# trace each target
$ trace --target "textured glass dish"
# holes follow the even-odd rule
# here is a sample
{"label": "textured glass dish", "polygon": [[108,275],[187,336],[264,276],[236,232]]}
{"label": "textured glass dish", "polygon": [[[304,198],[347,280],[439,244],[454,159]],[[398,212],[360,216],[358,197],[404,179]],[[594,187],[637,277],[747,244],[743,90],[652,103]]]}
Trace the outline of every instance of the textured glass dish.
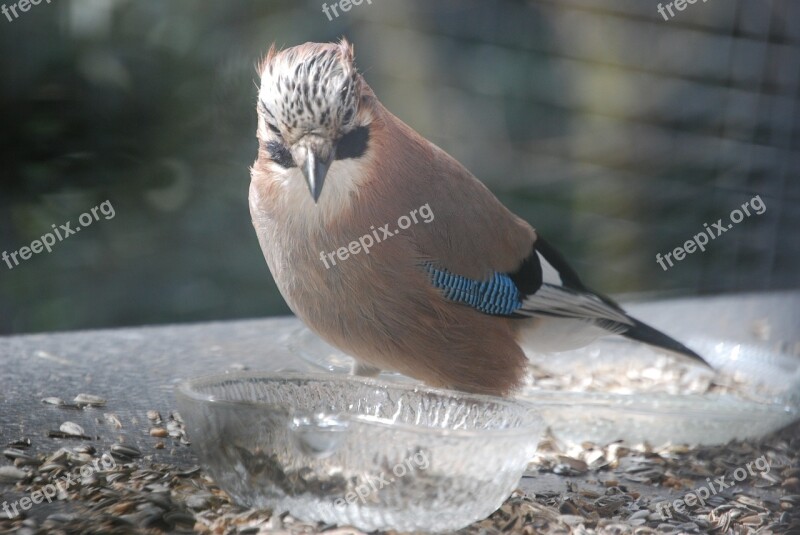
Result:
{"label": "textured glass dish", "polygon": [[343,376],[288,373],[237,373],[186,381],[177,390],[178,405],[194,447],[212,478],[240,504],[279,512],[288,511],[300,520],[352,525],[367,531],[383,529],[436,531],[457,530],[489,515],[501,505],[517,485],[544,429],[541,420],[528,406],[500,399],[416,386],[386,385],[375,380]]}
{"label": "textured glass dish", "polygon": [[546,356],[530,355],[539,372],[567,374],[580,379],[573,382],[572,388],[555,390],[531,381],[516,397],[538,406],[553,435],[567,443],[593,442],[605,444],[621,439],[631,443],[648,443],[655,446],[666,444],[723,444],[735,439],[741,440],[761,437],[800,418],[800,358],[766,350],[758,346],[703,338],[688,339],[689,345],[700,353],[714,367],[712,371],[686,360],[670,356],[653,349],[609,337],[583,349],[560,354],[561,361]]}
{"label": "textured glass dish", "polygon": [[[734,439],[757,438],[800,419],[800,357],[757,345],[699,337],[685,340],[714,366],[715,372],[693,363],[620,338],[609,337],[597,341],[587,347],[554,355],[528,354],[533,366],[528,382],[514,397],[534,405],[554,437],[568,444],[579,444],[586,441],[602,444],[623,440],[631,444],[647,442],[655,446],[666,444],[722,444]],[[352,370],[354,360],[326,343],[302,326],[288,341],[288,350],[314,367],[344,375]],[[404,384],[418,384],[415,380],[396,373],[384,372],[378,377],[383,381]]]}

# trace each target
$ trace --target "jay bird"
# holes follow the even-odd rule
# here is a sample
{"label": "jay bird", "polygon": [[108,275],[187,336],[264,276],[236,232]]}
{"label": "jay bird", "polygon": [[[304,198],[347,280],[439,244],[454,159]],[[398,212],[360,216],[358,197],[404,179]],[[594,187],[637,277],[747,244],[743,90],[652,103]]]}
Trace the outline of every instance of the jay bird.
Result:
{"label": "jay bird", "polygon": [[[617,334],[702,361],[701,357],[677,341],[635,319],[612,300],[587,288],[558,252],[527,223],[512,213],[459,162],[390,113],[355,68],[353,47],[345,40],[335,44],[309,43],[279,51],[273,45],[259,68],[260,84],[257,105],[258,156],[251,170],[249,205],[259,243],[278,288],[294,313],[316,334],[358,360],[357,374],[391,369],[435,386],[494,395],[509,395],[523,382],[527,362],[522,346],[549,353],[582,346],[604,334]],[[326,261],[325,251],[340,251],[369,234],[379,238],[375,227],[427,205],[432,221],[383,232],[384,240],[363,251],[351,246],[334,266]]]}

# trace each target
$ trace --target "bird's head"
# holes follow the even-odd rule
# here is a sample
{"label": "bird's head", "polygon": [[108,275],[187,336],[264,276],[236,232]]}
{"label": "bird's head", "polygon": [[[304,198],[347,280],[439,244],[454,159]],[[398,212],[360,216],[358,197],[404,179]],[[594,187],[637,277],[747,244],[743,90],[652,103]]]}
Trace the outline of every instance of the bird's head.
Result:
{"label": "bird's head", "polygon": [[304,176],[314,202],[318,200],[328,171],[334,160],[365,148],[368,131],[359,122],[359,109],[362,81],[355,67],[352,46],[345,39],[337,44],[308,43],[279,51],[272,47],[260,68],[261,80],[258,105],[258,137],[265,145],[271,160],[284,168],[298,167]]}

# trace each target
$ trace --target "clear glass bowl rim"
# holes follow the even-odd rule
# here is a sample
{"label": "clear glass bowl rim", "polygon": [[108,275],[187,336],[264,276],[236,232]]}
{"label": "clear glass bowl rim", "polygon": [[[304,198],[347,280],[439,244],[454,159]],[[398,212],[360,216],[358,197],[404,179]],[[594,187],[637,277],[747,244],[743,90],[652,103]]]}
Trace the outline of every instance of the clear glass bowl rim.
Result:
{"label": "clear glass bowl rim", "polygon": [[[251,408],[256,407],[276,413],[331,416],[337,419],[355,423],[435,436],[472,438],[511,437],[519,435],[530,437],[532,433],[541,433],[545,425],[543,419],[536,412],[534,407],[529,403],[492,396],[417,385],[388,384],[378,379],[354,376],[334,375],[323,373],[237,371],[229,373],[208,375],[184,380],[177,385],[176,394],[190,401],[215,406],[239,406]],[[477,403],[488,403],[502,406],[511,411],[519,411],[526,424],[517,427],[484,429],[447,429],[401,422],[396,422],[383,418],[367,415],[344,412],[306,411],[277,404],[247,400],[228,400],[200,392],[194,387],[205,384],[242,381],[247,379],[274,381],[285,380],[293,381],[304,380],[339,383],[358,383],[365,386],[415,392],[422,392],[446,398],[464,398]]]}

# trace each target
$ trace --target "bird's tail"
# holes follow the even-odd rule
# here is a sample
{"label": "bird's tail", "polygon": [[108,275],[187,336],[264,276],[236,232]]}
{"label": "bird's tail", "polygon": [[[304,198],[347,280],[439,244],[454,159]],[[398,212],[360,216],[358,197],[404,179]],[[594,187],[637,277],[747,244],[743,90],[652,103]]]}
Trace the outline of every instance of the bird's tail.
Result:
{"label": "bird's tail", "polygon": [[642,322],[628,316],[634,325],[626,331],[619,334],[625,337],[677,353],[684,355],[698,361],[711,368],[710,364],[698,354],[681,343],[674,339]]}

